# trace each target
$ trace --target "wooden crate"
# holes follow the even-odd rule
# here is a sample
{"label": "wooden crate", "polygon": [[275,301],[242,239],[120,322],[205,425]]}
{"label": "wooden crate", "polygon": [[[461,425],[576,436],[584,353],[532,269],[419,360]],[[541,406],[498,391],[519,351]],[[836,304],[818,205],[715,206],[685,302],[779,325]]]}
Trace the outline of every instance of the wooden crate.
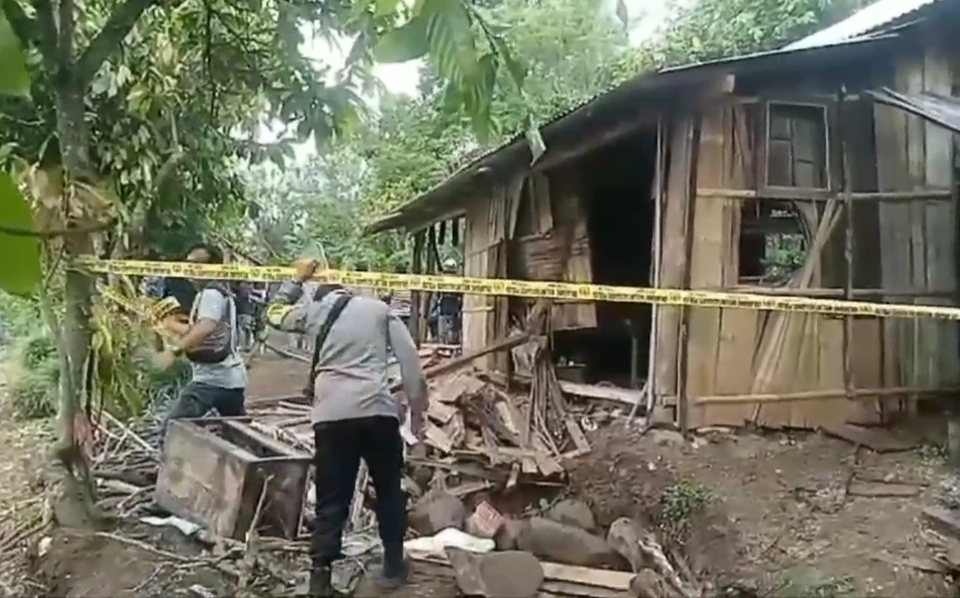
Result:
{"label": "wooden crate", "polygon": [[258,527],[260,534],[290,538],[297,537],[301,520],[311,457],[249,427],[245,418],[211,418],[207,419],[173,421],[167,433],[155,493],[157,504],[175,515],[204,526],[218,536],[243,540],[251,524],[266,482],[266,490]]}

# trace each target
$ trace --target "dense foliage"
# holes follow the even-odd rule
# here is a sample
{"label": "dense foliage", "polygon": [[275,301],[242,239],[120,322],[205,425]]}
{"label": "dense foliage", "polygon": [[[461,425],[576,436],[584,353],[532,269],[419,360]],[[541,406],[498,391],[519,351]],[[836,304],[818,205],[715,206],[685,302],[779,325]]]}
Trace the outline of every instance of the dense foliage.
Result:
{"label": "dense foliage", "polygon": [[[523,132],[535,156],[544,150],[535,122],[580,103],[643,69],[776,47],[851,9],[853,0],[700,0],[676,9],[658,33],[638,47],[629,46],[624,4],[579,0],[189,0],[172,3],[137,0],[0,0],[0,254],[13,257],[0,266],[0,289],[28,298],[0,311],[20,371],[12,386],[23,416],[47,415],[56,394],[59,418],[57,454],[71,483],[90,481],[76,435],[85,411],[103,407],[122,417],[142,413],[154,381],[144,362],[143,322],[107,301],[99,301],[92,278],[67,266],[75,256],[92,253],[117,256],[177,253],[188,243],[213,231],[246,249],[282,260],[319,243],[330,260],[344,266],[400,269],[408,261],[404,239],[388,235],[369,240],[360,233],[364,222],[427,190],[479,152]],[[378,95],[372,62],[400,62],[424,58],[419,94],[413,98]],[[346,39],[351,46],[343,68],[304,53],[306,37]],[[293,146],[309,142],[322,151],[292,167]],[[92,487],[85,483],[62,494],[92,506]],[[115,276],[109,283],[133,294],[132,282]],[[47,326],[17,331],[18,322],[40,320]],[[269,123],[277,140],[265,144],[260,134]]]}
{"label": "dense foliage", "polygon": [[542,120],[573,107],[640,72],[676,65],[778,48],[848,14],[861,5],[861,0],[700,0],[675,7],[654,34],[638,46],[630,46],[622,15],[592,0],[499,0],[486,4],[488,22],[508,24],[502,36],[523,64],[523,90],[502,81],[494,89],[490,106],[490,139],[478,143],[472,120],[448,109],[448,98],[433,67],[422,68],[419,96],[387,95],[381,99],[376,119],[335,140],[324,154],[292,170],[265,175],[260,169],[250,173],[251,198],[265,207],[255,224],[262,233],[254,244],[268,243],[271,254],[290,258],[302,248],[302,239],[321,240],[334,263],[350,266],[360,263],[390,270],[409,262],[409,248],[401,236],[386,234],[363,238],[360,225],[375,215],[383,215],[434,186],[483,150],[523,131],[531,112]]}

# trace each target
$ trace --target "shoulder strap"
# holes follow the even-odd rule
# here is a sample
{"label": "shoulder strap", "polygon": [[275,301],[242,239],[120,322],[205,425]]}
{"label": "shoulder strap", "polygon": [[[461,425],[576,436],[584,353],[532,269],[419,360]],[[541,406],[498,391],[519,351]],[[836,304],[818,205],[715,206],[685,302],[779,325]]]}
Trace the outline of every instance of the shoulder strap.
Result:
{"label": "shoulder strap", "polygon": [[320,351],[332,327],[348,303],[354,297],[349,293],[344,292],[338,296],[332,306],[325,320],[321,325],[316,338],[311,361],[310,374],[310,384],[312,385],[316,375],[316,371],[319,360]]}

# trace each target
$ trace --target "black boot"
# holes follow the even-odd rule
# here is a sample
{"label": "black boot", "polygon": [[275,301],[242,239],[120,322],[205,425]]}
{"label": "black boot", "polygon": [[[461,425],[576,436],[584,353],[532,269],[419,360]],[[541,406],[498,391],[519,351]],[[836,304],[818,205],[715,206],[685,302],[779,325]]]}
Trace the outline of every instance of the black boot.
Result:
{"label": "black boot", "polygon": [[409,570],[409,563],[404,559],[402,548],[399,550],[385,550],[382,572],[382,580],[387,589],[397,588],[406,584],[408,580]]}
{"label": "black boot", "polygon": [[311,570],[308,589],[308,598],[334,598],[335,595],[332,583],[332,569],[328,566],[325,567],[315,568]]}

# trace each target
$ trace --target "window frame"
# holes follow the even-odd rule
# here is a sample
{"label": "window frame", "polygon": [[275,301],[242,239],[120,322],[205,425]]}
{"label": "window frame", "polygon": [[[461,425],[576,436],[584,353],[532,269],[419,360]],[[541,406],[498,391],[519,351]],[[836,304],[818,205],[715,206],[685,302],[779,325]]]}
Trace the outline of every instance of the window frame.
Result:
{"label": "window frame", "polygon": [[[837,137],[837,103],[835,99],[827,99],[822,96],[782,97],[775,96],[762,98],[757,105],[758,110],[762,111],[757,120],[757,147],[761,148],[756,163],[757,196],[762,198],[777,199],[828,199],[837,195],[840,182],[839,156],[838,149],[834,147],[834,141]],[[821,108],[824,116],[825,152],[825,173],[827,185],[823,188],[815,188],[768,185],[768,170],[770,146],[770,108],[774,105]]]}

